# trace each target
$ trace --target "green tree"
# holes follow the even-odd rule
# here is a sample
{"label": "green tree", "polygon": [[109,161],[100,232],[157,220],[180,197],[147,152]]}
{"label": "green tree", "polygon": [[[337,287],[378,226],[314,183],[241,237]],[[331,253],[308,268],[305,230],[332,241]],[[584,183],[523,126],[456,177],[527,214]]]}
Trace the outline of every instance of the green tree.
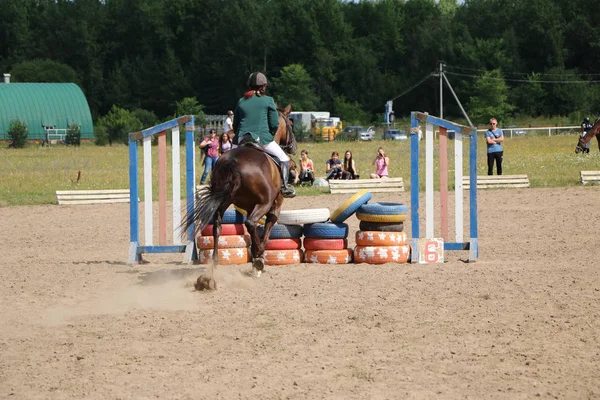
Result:
{"label": "green tree", "polygon": [[30,29],[31,15],[28,10],[31,6],[31,1],[0,0],[0,66],[3,68],[8,68],[11,62],[14,63],[19,62],[27,58],[29,50],[35,46]]}
{"label": "green tree", "polygon": [[[100,135],[105,134],[110,146],[114,142],[128,143],[128,133],[138,131],[142,129],[142,123],[132,112],[118,107],[119,106],[113,106],[107,115],[101,118],[98,123],[102,128],[97,133]],[[96,140],[97,144],[102,142],[100,140]]]}
{"label": "green tree", "polygon": [[339,116],[346,126],[350,125],[354,125],[367,124],[370,120],[369,112],[368,114],[365,110],[364,111],[358,102],[350,102],[345,99],[344,96],[336,96],[334,100],[334,106],[333,110],[335,115]]}
{"label": "green tree", "polygon": [[9,123],[8,136],[11,141],[10,148],[23,148],[27,144],[28,130],[26,123],[22,121],[18,120],[14,120]]}
{"label": "green tree", "polygon": [[495,117],[500,120],[507,118],[515,108],[508,100],[508,89],[500,70],[493,70],[482,74],[475,82],[474,87],[473,94],[469,99],[467,106],[467,112],[471,117],[473,121],[484,121],[492,117]]}
{"label": "green tree", "polygon": [[291,103],[293,110],[302,111],[316,110],[318,99],[312,87],[313,82],[311,77],[301,64],[291,64],[281,69],[279,78],[272,78],[273,86],[275,93],[275,100],[280,107],[284,107]]}
{"label": "green tree", "polygon": [[68,126],[66,133],[65,140],[65,144],[68,145],[76,146],[80,146],[81,136],[81,131],[80,126],[75,124],[72,124]]}
{"label": "green tree", "polygon": [[575,111],[579,111],[588,113],[593,105],[588,101],[587,95],[591,85],[584,83],[580,83],[586,79],[577,74],[575,70],[566,70],[561,67],[548,69],[544,75],[546,81],[565,82],[563,83],[543,83],[544,90],[547,94],[545,104],[544,114],[549,115],[569,115]]}
{"label": "green tree", "polygon": [[[180,117],[186,115],[193,115],[195,118],[194,122],[195,126],[200,126],[204,127],[206,124],[206,115],[203,110],[204,109],[204,105],[198,103],[197,99],[194,97],[187,97],[176,103],[176,111],[175,118]],[[179,131],[180,143],[185,143],[186,138],[185,129],[180,129]]]}
{"label": "green tree", "polygon": [[158,118],[154,112],[147,110],[138,108],[132,111],[133,115],[140,120],[141,124],[145,128],[151,127],[157,124]]}
{"label": "green tree", "polygon": [[510,97],[514,103],[519,105],[518,110],[520,115],[527,115],[536,117],[542,115],[544,110],[544,100],[547,96],[541,83],[542,75],[538,73],[531,73],[527,78],[527,83],[523,83],[512,91]]}
{"label": "green tree", "polygon": [[180,117],[186,115],[191,115],[195,116],[195,125],[200,126],[204,126],[206,122],[206,116],[204,112],[204,105],[198,103],[197,99],[194,97],[187,97],[176,103],[176,112],[175,117]]}
{"label": "green tree", "polygon": [[15,81],[20,82],[62,82],[75,83],[79,84],[79,79],[76,71],[69,66],[59,62],[50,60],[39,60],[26,61],[17,64],[12,68],[11,73]]}

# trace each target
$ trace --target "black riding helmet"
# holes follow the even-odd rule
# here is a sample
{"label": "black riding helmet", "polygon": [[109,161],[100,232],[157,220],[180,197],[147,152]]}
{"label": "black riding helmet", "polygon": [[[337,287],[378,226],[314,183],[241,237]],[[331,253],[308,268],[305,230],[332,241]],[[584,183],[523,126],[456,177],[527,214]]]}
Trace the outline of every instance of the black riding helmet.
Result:
{"label": "black riding helmet", "polygon": [[590,123],[590,119],[587,117],[585,117],[584,120],[585,123]]}

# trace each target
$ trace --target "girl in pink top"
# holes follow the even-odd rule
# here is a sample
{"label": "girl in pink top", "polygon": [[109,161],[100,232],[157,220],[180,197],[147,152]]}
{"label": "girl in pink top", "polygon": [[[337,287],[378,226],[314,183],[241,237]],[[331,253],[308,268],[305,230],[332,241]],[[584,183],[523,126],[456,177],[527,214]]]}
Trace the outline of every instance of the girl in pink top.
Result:
{"label": "girl in pink top", "polygon": [[314,176],[314,168],[313,161],[308,158],[308,153],[306,150],[302,150],[301,152],[300,169],[301,167],[300,176],[300,182],[309,182],[313,183],[315,179]]}
{"label": "girl in pink top", "polygon": [[375,179],[384,178],[388,178],[388,168],[390,161],[389,157],[385,156],[384,150],[381,146],[378,150],[378,153],[372,164],[376,166],[376,172],[373,174],[371,174],[371,178]]}

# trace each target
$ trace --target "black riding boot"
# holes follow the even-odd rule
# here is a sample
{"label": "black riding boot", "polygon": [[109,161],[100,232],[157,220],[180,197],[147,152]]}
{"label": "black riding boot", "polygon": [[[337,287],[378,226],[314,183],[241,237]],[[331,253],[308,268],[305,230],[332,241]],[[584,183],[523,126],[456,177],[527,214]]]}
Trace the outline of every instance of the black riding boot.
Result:
{"label": "black riding boot", "polygon": [[285,198],[291,198],[295,197],[296,193],[293,187],[290,186],[288,182],[289,180],[290,167],[289,166],[289,161],[287,162],[281,162],[282,178],[282,193]]}

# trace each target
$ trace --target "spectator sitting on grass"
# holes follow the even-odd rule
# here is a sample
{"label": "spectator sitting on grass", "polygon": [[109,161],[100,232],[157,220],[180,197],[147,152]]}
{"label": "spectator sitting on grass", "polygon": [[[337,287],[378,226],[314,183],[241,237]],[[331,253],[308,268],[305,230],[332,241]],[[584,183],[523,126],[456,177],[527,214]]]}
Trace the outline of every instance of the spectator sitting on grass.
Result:
{"label": "spectator sitting on grass", "polygon": [[376,172],[371,174],[371,178],[375,179],[388,178],[388,168],[390,161],[389,157],[385,156],[384,148],[380,147],[377,152],[377,157],[373,160],[373,164],[376,168]]}
{"label": "spectator sitting on grass", "polygon": [[351,180],[360,178],[354,161],[353,156],[351,151],[347,150],[345,154],[343,165],[343,175],[342,179]]}
{"label": "spectator sitting on grass", "polygon": [[331,159],[328,160],[326,164],[326,180],[335,179],[341,179],[343,174],[342,163],[340,159],[339,161],[339,156],[338,152],[334,151],[331,155]]}
{"label": "spectator sitting on grass", "polygon": [[301,150],[300,171],[300,181],[301,183],[305,182],[309,182],[313,184],[315,179],[314,172],[314,167],[313,162],[308,156],[308,152],[305,150]]}

